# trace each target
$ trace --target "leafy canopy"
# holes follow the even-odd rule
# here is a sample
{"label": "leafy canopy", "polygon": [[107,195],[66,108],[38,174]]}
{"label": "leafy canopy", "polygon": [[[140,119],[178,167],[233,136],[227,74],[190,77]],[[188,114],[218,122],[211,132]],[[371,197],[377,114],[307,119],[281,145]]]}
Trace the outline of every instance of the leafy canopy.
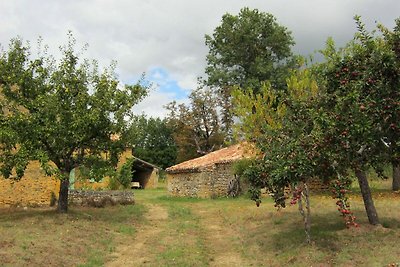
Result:
{"label": "leafy canopy", "polygon": [[268,13],[261,12],[256,9],[242,8],[238,15],[225,14],[222,18],[221,25],[216,28],[212,36],[206,34],[206,44],[209,48],[209,53],[207,56],[207,63],[206,74],[208,75],[207,82],[209,86],[221,87],[232,86],[239,86],[242,88],[252,88],[257,91],[263,81],[270,80],[274,88],[282,88],[285,84],[286,71],[287,63],[291,61],[292,57],[291,47],[295,44],[289,32],[285,27],[278,24],[275,17]]}
{"label": "leafy canopy", "polygon": [[172,130],[168,125],[166,121],[159,118],[147,118],[143,115],[138,117],[133,120],[127,133],[127,141],[133,146],[133,155],[148,162],[156,165],[162,168],[166,168],[175,164],[177,156],[177,146],[174,139]]}
{"label": "leafy canopy", "polygon": [[206,58],[207,64],[205,71],[207,76],[203,83],[213,89],[218,95],[218,103],[221,108],[221,118],[223,129],[231,138],[233,118],[232,92],[233,88],[237,87],[244,91],[251,89],[256,94],[260,91],[264,83],[268,81],[274,90],[285,90],[286,86],[285,80],[289,74],[289,70],[296,66],[296,57],[293,56],[291,49],[294,43],[291,33],[283,26],[278,23],[273,15],[255,9],[243,8],[238,15],[225,14],[222,18],[221,24],[215,29],[212,35],[205,35],[205,42],[209,49],[209,52]]}
{"label": "leafy canopy", "polygon": [[134,85],[121,85],[114,75],[113,67],[100,72],[95,61],[91,63],[87,60],[81,60],[74,49],[75,41],[71,33],[68,33],[68,43],[60,48],[62,56],[58,61],[44,51],[35,57],[31,54],[29,45],[24,45],[22,40],[18,38],[12,40],[7,51],[3,51],[0,55],[0,106],[2,111],[0,115],[0,142],[1,146],[0,163],[0,171],[6,177],[10,177],[12,170],[16,167],[17,176],[21,177],[29,160],[39,159],[48,174],[56,173],[60,179],[67,179],[69,171],[77,166],[85,166],[103,171],[95,172],[99,176],[104,175],[106,170],[116,163],[117,155],[124,147],[122,140],[112,140],[113,135],[123,133],[126,129],[127,121],[132,114],[131,108],[147,95],[147,88],[138,83]]}
{"label": "leafy canopy", "polygon": [[192,92],[189,97],[190,101],[190,105],[182,104],[178,104],[174,101],[168,104],[166,108],[169,112],[167,118],[167,122],[169,126],[173,131],[174,138],[178,148],[178,152],[177,161],[180,162],[200,156],[221,148],[224,143],[224,133],[221,128],[221,119],[217,107],[217,99],[211,90],[207,88],[200,88],[193,91]]}

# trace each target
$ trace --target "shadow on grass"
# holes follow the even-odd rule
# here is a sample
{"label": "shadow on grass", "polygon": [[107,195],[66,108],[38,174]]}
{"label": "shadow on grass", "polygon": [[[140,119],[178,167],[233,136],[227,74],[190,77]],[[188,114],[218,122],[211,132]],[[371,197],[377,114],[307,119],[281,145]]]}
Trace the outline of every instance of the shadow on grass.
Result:
{"label": "shadow on grass", "polygon": [[[191,203],[212,202],[233,202],[231,203],[239,202],[243,202],[254,203],[255,206],[255,202],[251,200],[249,196],[244,194],[238,197],[219,197],[211,198],[189,197],[181,197],[165,195],[157,197],[156,200],[158,200],[162,202],[170,202],[187,203]],[[263,202],[267,203],[271,203],[274,201],[270,198],[263,198]]]}
{"label": "shadow on grass", "polygon": [[[338,231],[345,229],[343,222],[338,217],[336,213],[325,213],[327,214],[316,215],[312,215],[311,237],[313,246],[327,253],[334,253],[340,250],[339,242],[339,238],[337,234]],[[296,218],[295,214],[291,214],[289,218],[283,222],[279,223],[278,231],[271,236],[272,245],[276,252],[283,251],[281,250],[287,251],[291,248],[308,245],[306,243],[306,236],[302,222],[302,218],[299,214]]]}
{"label": "shadow on grass", "polygon": [[41,216],[39,217],[53,217],[59,215],[55,209],[51,208],[45,209],[46,210],[40,209],[32,208],[28,210],[6,209],[0,211],[0,222],[3,222],[13,220],[13,221],[18,220],[22,220],[28,218]]}
{"label": "shadow on grass", "polygon": [[54,208],[42,209],[33,208],[26,210],[4,210],[0,212],[0,222],[15,221],[23,220],[31,218],[38,218],[42,220],[47,219],[56,219],[61,225],[63,221],[76,220],[100,221],[107,222],[123,222],[131,218],[134,218],[138,220],[142,219],[146,209],[143,205],[139,204],[133,205],[123,205],[109,206],[104,208],[84,207],[76,207],[74,206],[70,207],[68,212],[64,214],[58,213]]}
{"label": "shadow on grass", "polygon": [[380,217],[381,223],[384,228],[395,229],[400,229],[400,219],[398,219],[391,217]]}

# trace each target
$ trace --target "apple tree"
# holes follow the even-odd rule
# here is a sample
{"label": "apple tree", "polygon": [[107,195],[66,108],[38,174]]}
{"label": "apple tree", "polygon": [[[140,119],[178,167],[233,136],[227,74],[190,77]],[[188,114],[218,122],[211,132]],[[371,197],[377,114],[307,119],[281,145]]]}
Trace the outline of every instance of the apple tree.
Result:
{"label": "apple tree", "polygon": [[[392,162],[395,170],[398,166],[399,144],[399,135],[400,131],[398,127],[400,98],[398,90],[400,84],[399,57],[396,53],[398,44],[398,25],[394,32],[390,32],[382,26],[378,26],[384,34],[377,36],[366,31],[364,26],[359,17],[354,17],[358,27],[358,31],[353,42],[350,42],[344,49],[336,49],[332,40],[328,41],[327,48],[323,51],[326,61],[315,68],[323,76],[320,83],[326,90],[324,110],[331,123],[324,130],[330,143],[327,147],[335,155],[335,160],[344,170],[353,169],[358,180],[362,194],[367,215],[370,223],[376,225],[379,221],[368,183],[366,172],[367,168],[374,167],[380,174],[385,163]],[[396,183],[396,177],[394,177],[394,186]]]}
{"label": "apple tree", "polygon": [[[303,218],[307,238],[307,242],[311,242],[310,230],[311,226],[311,212],[309,182],[316,177],[316,173],[324,172],[329,174],[321,177],[332,177],[332,169],[328,163],[328,158],[321,155],[320,146],[323,137],[315,117],[320,115],[316,111],[318,107],[319,92],[318,87],[311,73],[308,69],[294,71],[287,81],[287,94],[278,95],[266,84],[258,94],[244,93],[238,90],[234,94],[234,100],[237,107],[235,111],[239,117],[238,129],[247,140],[256,144],[263,157],[257,160],[244,172],[244,176],[248,179],[251,185],[252,198],[258,206],[261,202],[260,189],[266,187],[272,196],[277,207],[285,207],[287,200],[291,198],[290,205],[298,204],[300,212]],[[287,190],[291,191],[292,197],[288,196]]]}
{"label": "apple tree", "polygon": [[121,85],[114,74],[113,67],[100,72],[95,62],[91,63],[87,60],[81,60],[78,53],[74,49],[76,43],[71,33],[69,33],[68,43],[60,48],[61,54],[61,60],[56,60],[44,51],[37,56],[32,56],[30,45],[24,45],[22,40],[18,38],[11,40],[8,50],[2,51],[0,55],[0,104],[2,112],[0,114],[0,170],[3,176],[10,177],[15,171],[18,177],[22,177],[29,160],[39,160],[46,173],[55,175],[61,181],[57,211],[67,213],[68,203],[69,173],[74,168],[78,166],[84,166],[90,169],[93,176],[98,179],[112,171],[120,152],[124,149],[123,141],[111,137],[116,134],[122,134],[126,129],[127,121],[132,113],[132,106],[139,102],[147,93],[147,87],[140,82],[134,85]]}

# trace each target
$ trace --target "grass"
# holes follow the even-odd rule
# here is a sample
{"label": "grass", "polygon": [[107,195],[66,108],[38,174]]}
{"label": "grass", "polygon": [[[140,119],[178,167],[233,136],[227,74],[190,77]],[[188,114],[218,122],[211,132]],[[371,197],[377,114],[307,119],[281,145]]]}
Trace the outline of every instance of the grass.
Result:
{"label": "grass", "polygon": [[[350,195],[350,202],[360,228],[346,229],[336,209],[335,202],[328,194],[314,194],[311,199],[312,215],[312,245],[306,245],[302,222],[296,206],[290,206],[279,211],[274,208],[271,199],[265,197],[259,209],[249,198],[241,197],[234,199],[223,198],[213,199],[179,198],[167,196],[165,188],[146,190],[135,190],[137,204],[133,206],[119,206],[103,208],[72,208],[68,214],[58,214],[51,210],[39,209],[0,211],[0,266],[50,266],[54,265],[75,266],[101,266],[112,260],[111,255],[122,245],[129,245],[140,241],[135,238],[144,229],[156,225],[155,233],[142,244],[140,253],[146,256],[146,266],[328,266],[387,266],[393,263],[400,264],[400,194],[391,192],[386,181],[372,180],[373,192],[376,207],[383,227],[372,227],[368,223],[363,204],[357,188]],[[146,214],[152,206],[160,207],[168,213],[168,217],[155,223]]]}
{"label": "grass", "polygon": [[117,236],[122,235],[131,236],[135,231],[135,227],[142,222],[145,209],[143,205],[138,204],[133,206],[119,206],[104,208],[71,208],[68,214],[58,214],[52,209],[0,210],[0,266],[51,266],[55,265],[68,266],[100,266],[107,260],[108,254],[114,251],[116,245],[115,241]]}
{"label": "grass", "polygon": [[[208,200],[192,198],[176,198],[163,195],[152,198],[153,203],[159,203],[163,205],[173,205],[176,209],[172,212],[172,216],[178,214],[183,218],[189,213],[186,209],[179,210],[179,206],[189,208],[195,216],[200,216],[195,212],[201,209],[207,210],[206,214],[201,214],[201,220],[211,220],[217,213],[222,219],[222,224],[234,230],[235,235],[226,237],[233,244],[228,249],[234,250],[240,253],[245,262],[245,266],[280,266],[284,265],[299,266],[319,265],[324,266],[386,266],[392,263],[400,264],[400,248],[397,244],[400,237],[400,194],[391,192],[388,188],[388,182],[374,179],[372,183],[375,202],[383,227],[372,227],[368,223],[361,197],[357,188],[350,195],[350,202],[361,228],[347,229],[344,225],[341,218],[336,210],[335,201],[327,194],[313,195],[312,200],[312,245],[306,245],[302,222],[296,206],[287,208],[278,212],[273,207],[271,199],[265,198],[260,208],[256,208],[253,202],[243,197],[232,199],[222,198],[214,200]],[[210,253],[215,244],[210,244],[203,234],[205,230],[201,228],[198,232],[198,237],[202,243],[204,253]],[[179,249],[173,251],[171,258],[177,253],[184,253]],[[205,255],[203,263],[207,264],[207,259]],[[181,258],[186,258],[188,254],[184,254]],[[187,261],[186,266],[191,265]],[[191,254],[195,254],[194,249]]]}
{"label": "grass", "polygon": [[158,244],[163,246],[163,249],[157,256],[155,265],[160,266],[207,266],[207,251],[204,242],[204,233],[202,233],[203,229],[199,226],[199,219],[192,211],[189,207],[168,203],[167,207],[169,219],[165,224],[165,228],[158,238],[162,241]]}
{"label": "grass", "polygon": [[208,258],[208,252],[204,242],[205,233],[200,225],[199,216],[195,214],[190,206],[190,203],[207,202],[207,200],[188,198],[181,198],[167,197],[165,187],[156,189],[144,190],[139,190],[135,191],[137,201],[154,205],[159,205],[168,211],[168,219],[162,222],[162,230],[157,234],[157,238],[147,241],[147,245],[152,248],[150,253],[153,258],[151,266],[207,266]]}

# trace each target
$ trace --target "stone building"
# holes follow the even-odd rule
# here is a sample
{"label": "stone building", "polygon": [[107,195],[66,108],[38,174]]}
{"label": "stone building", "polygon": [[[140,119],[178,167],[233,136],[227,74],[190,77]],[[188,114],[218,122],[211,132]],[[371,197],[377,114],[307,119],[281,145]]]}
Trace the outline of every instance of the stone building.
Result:
{"label": "stone building", "polygon": [[[123,164],[127,163],[127,160],[133,158],[132,169],[132,183],[138,183],[141,189],[157,188],[158,184],[159,174],[161,168],[156,166],[141,159],[133,156],[130,149],[124,152],[120,157],[118,162],[117,169],[121,168]],[[100,190],[108,187],[109,183],[109,178],[107,177],[98,182],[91,181],[86,178],[79,175],[79,171],[77,172],[73,171],[70,177],[70,189],[87,189]]]}
{"label": "stone building", "polygon": [[228,187],[231,182],[236,179],[233,172],[233,164],[237,161],[243,158],[247,158],[251,156],[250,150],[246,144],[238,144],[212,152],[204,156],[180,163],[166,169],[167,173],[167,187],[170,194],[176,196],[200,197],[202,198],[226,196],[228,195]]}
{"label": "stone building", "polygon": [[[38,206],[49,205],[53,197],[58,198],[60,182],[57,178],[46,176],[42,170],[38,161],[31,161],[26,168],[24,176],[20,180],[10,179],[6,179],[0,175],[0,207],[19,206]],[[136,181],[140,183],[141,188],[157,188],[158,182],[159,168],[136,157],[132,167],[132,182]],[[70,173],[70,189],[101,190],[108,188],[109,180],[107,177],[98,182],[88,180],[84,178],[80,179],[78,174],[75,178],[75,169]],[[128,149],[120,156],[117,168],[120,168],[128,159],[133,157],[130,149]]]}
{"label": "stone building", "polygon": [[140,184],[140,188],[144,189],[157,188],[160,168],[152,164],[138,158],[134,157],[134,161],[132,165],[132,170],[133,174],[132,179],[132,183],[137,182]]}
{"label": "stone building", "polygon": [[60,185],[60,181],[54,177],[49,177],[45,175],[41,169],[39,161],[31,161],[28,165],[25,171],[25,175],[19,180],[11,179],[6,179],[0,175],[0,207],[17,206],[32,206],[49,205],[52,195],[58,196],[58,193]]}

